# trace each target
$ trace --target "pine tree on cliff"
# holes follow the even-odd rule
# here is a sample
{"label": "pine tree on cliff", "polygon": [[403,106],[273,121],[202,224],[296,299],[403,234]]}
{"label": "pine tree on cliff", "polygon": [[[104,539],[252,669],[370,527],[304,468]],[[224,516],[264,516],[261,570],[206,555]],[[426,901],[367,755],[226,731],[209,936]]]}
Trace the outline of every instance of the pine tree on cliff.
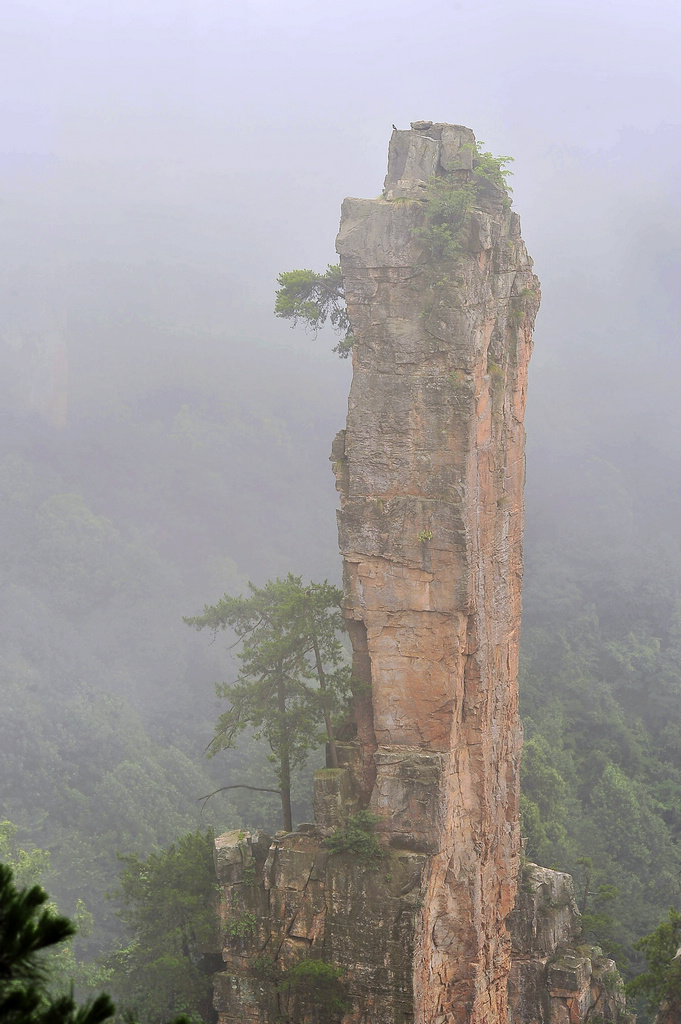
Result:
{"label": "pine tree on cliff", "polygon": [[345,302],[344,285],[340,265],[328,265],[326,272],[322,274],[306,269],[283,272],[278,276],[279,288],[276,293],[275,315],[292,321],[292,328],[301,322],[316,335],[328,320],[340,339],[333,350],[342,358],[347,358],[351,353],[354,340]]}
{"label": "pine tree on cliff", "polygon": [[[471,151],[471,172],[468,181],[461,181],[458,174],[431,178],[422,199],[425,215],[424,225],[418,234],[431,259],[438,261],[457,258],[462,252],[461,239],[470,210],[483,194],[491,189],[503,197],[503,204],[510,206],[509,194],[512,190],[508,180],[512,172],[507,166],[514,158],[507,156],[496,156],[482,149],[482,142],[467,146]],[[340,264],[329,264],[324,275],[308,269],[300,269],[280,273],[277,279],[279,286],[275,294],[275,316],[290,320],[292,328],[301,323],[315,335],[328,321],[340,339],[333,349],[341,358],[347,358],[352,352],[354,338],[345,300],[345,287]]]}
{"label": "pine tree on cliff", "polygon": [[[274,763],[281,800],[284,830],[292,831],[291,790],[292,772],[304,764],[310,751],[325,737],[329,745],[332,766],[338,765],[333,724],[334,715],[343,709],[349,689],[350,670],[338,634],[343,628],[340,606],[342,591],[328,583],[303,585],[301,578],[290,574],[284,579],[271,580],[261,589],[249,583],[251,596],[234,598],[226,595],[214,606],[206,606],[202,615],[183,620],[198,630],[208,627],[214,632],[229,628],[235,631],[241,667],[235,684],[220,683],[216,687],[217,695],[228,699],[231,705],[219,718],[214,736],[207,749],[209,756],[235,745],[238,735],[249,726],[254,729],[256,738],[265,737],[271,750],[270,761]],[[215,791],[242,787],[233,784]]]}

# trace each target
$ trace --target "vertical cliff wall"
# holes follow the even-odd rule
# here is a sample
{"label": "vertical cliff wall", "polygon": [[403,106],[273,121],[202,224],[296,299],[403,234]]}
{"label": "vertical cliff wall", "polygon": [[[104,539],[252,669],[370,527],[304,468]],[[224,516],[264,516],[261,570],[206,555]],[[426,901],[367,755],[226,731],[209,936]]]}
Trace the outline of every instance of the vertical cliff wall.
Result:
{"label": "vertical cliff wall", "polygon": [[[416,926],[413,978],[416,1022],[505,1021],[510,947],[504,922],[513,905],[518,864],[518,772],[522,741],[517,708],[517,670],[522,568],[524,453],[523,419],[533,324],[540,290],[520,234],[520,223],[501,189],[475,175],[475,140],[469,128],[417,122],[410,131],[393,132],[384,195],[376,200],[345,199],[337,243],[355,344],[347,428],[336,440],[334,455],[341,500],[339,535],[344,564],[345,612],[355,652],[356,674],[366,688],[358,723],[364,796],[382,817],[392,844],[429,853],[422,911]],[[457,229],[458,254],[443,253],[433,228],[434,177],[457,186],[474,185],[473,205]]]}
{"label": "vertical cliff wall", "polygon": [[[215,980],[220,1024],[332,1021],[360,1024],[505,1024],[511,947],[506,922],[514,903],[519,866],[518,783],[521,737],[517,708],[517,667],[522,565],[524,447],[523,420],[532,330],[540,293],[515,215],[493,165],[480,159],[470,129],[420,122],[392,135],[384,194],[376,200],[345,200],[337,243],[355,344],[347,426],[335,439],[332,456],[340,495],[339,536],[344,565],[345,615],[353,646],[357,740],[340,748],[340,767],[316,773],[315,822],[290,835],[228,833],[217,841],[225,969]],[[386,852],[382,860],[361,861],[350,852],[331,852],[323,840],[363,806],[376,812]]]}

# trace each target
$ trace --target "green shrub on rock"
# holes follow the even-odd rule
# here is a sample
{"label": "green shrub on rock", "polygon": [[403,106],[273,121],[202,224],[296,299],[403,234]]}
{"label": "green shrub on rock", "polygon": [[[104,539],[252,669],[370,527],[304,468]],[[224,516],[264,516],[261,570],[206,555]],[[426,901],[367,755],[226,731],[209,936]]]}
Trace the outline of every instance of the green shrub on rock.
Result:
{"label": "green shrub on rock", "polygon": [[348,853],[366,861],[379,859],[384,855],[384,850],[376,833],[375,828],[380,819],[367,810],[362,810],[350,816],[346,825],[336,830],[324,840],[331,853],[337,854]]}

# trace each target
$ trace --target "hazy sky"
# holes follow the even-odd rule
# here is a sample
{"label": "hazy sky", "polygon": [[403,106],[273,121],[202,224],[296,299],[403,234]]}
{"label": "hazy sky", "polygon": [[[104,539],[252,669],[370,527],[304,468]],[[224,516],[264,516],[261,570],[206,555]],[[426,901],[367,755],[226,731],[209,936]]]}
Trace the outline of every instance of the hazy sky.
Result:
{"label": "hazy sky", "polygon": [[[345,194],[375,196],[382,187],[390,128],[423,117],[469,125],[493,151],[515,156],[515,202],[546,293],[542,317],[555,328],[570,275],[625,273],[642,221],[671,231],[666,195],[677,191],[681,136],[681,63],[678,58],[681,8],[677,1],[474,0],[414,2],[370,0],[3,0],[0,10],[0,162],[2,267],[58,265],[68,303],[93,302],[117,274],[142,266],[118,292],[116,302],[155,304],[173,319],[201,321],[211,329],[299,344],[270,314],[277,271],[297,266],[320,267],[333,258],[340,203]],[[93,278],[94,264],[109,268],[98,283]]]}

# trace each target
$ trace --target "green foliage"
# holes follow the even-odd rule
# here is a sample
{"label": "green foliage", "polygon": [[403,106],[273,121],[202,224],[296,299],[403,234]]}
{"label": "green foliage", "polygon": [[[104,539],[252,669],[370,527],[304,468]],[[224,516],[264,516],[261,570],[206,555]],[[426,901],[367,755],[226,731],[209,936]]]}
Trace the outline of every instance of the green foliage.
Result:
{"label": "green foliage", "polygon": [[0,821],[0,862],[12,868],[14,883],[21,888],[39,884],[44,873],[49,870],[50,858],[49,852],[30,846],[26,848],[19,844],[18,837],[18,827],[8,820]]}
{"label": "green foliage", "polygon": [[513,191],[508,180],[513,172],[506,166],[514,161],[512,156],[495,156],[491,152],[482,150],[483,142],[477,141],[474,147],[467,145],[473,152],[473,179],[479,196],[487,183],[507,194]]}
{"label": "green foliage", "polygon": [[338,854],[350,854],[361,860],[368,862],[382,858],[385,852],[376,832],[376,826],[381,819],[367,810],[362,810],[350,816],[345,826],[336,830],[324,840],[331,853]]}
{"label": "green foliage", "polygon": [[523,834],[526,838],[525,851],[530,860],[542,864],[550,862],[554,847],[565,839],[565,804],[566,786],[558,771],[553,767],[551,753],[540,738],[532,738],[525,743],[523,752],[522,773],[521,817]]}
{"label": "green foliage", "polygon": [[252,889],[256,884],[256,862],[252,857],[245,865],[244,863],[242,876],[244,885]]}
{"label": "green foliage", "polygon": [[18,889],[14,883],[12,869],[0,863],[0,1018],[7,1024],[100,1024],[114,1015],[115,1008],[110,998],[103,994],[79,1007],[72,994],[53,995],[50,989],[50,970],[44,954],[76,933],[73,923],[49,907],[47,894],[40,886]]}
{"label": "green foliage", "polygon": [[[655,513],[641,481],[641,464],[633,471],[630,447],[618,453],[618,462],[589,456],[569,464],[554,456],[540,460],[541,487],[528,488],[528,506],[537,508],[527,536],[520,674],[521,710],[526,735],[521,778],[523,829],[528,857],[574,874],[587,941],[595,941],[632,977],[643,969],[643,952],[634,945],[681,899],[681,689],[681,653],[675,588],[681,572],[677,521],[665,526],[664,540],[651,536],[646,523]],[[640,1021],[646,1020],[647,1009],[637,1006]],[[665,500],[658,494],[655,505],[662,509]],[[590,860],[589,879],[583,861]]]}
{"label": "green foliage", "polygon": [[293,328],[300,322],[313,331],[315,336],[328,320],[337,334],[342,335],[334,350],[342,358],[347,358],[351,352],[354,340],[345,302],[344,287],[340,265],[329,265],[323,275],[310,270],[296,270],[279,274],[278,281],[280,286],[276,293],[275,306],[275,315],[292,321]]}
{"label": "green foliage", "polygon": [[274,980],[278,978],[278,972],[276,968],[274,960],[270,954],[260,953],[255,956],[251,962],[251,968],[255,976],[263,980]]}
{"label": "green foliage", "polygon": [[434,535],[430,529],[425,528],[416,536],[420,543],[424,543],[432,539]]}
{"label": "green foliage", "polygon": [[634,971],[640,962],[633,943],[652,915],[661,913],[660,902],[678,898],[681,858],[671,817],[656,796],[664,776],[670,792],[671,777],[678,779],[678,769],[673,768],[660,747],[656,752],[640,721],[624,715],[601,671],[609,662],[596,619],[589,615],[576,619],[563,634],[527,629],[524,636],[523,677],[521,687],[526,735],[521,778],[523,834],[527,837],[526,848],[529,858],[584,877],[583,888],[590,896],[581,900],[584,934],[625,965],[629,961]]}
{"label": "green foliage", "polygon": [[347,1008],[343,983],[344,970],[321,960],[313,959],[305,959],[285,970],[282,979],[284,989],[296,1000],[301,1016],[306,1013],[313,1015],[313,1019],[326,1023],[330,1017],[340,1017]]}
{"label": "green foliage", "polygon": [[681,1010],[681,957],[676,957],[681,944],[681,914],[672,907],[669,911],[668,919],[662,921],[654,931],[635,942],[635,948],[643,953],[647,966],[645,970],[626,985],[627,996],[635,997],[642,994],[646,997],[649,1010],[653,1013],[657,1011],[663,1001],[667,1003],[673,1014],[677,1015]]}
{"label": "green foliage", "polygon": [[504,372],[502,367],[497,363],[490,359],[487,360],[487,371],[495,383],[500,383],[504,381]]}
{"label": "green foliage", "polygon": [[131,939],[109,956],[107,965],[111,971],[110,985],[119,1004],[132,1011],[145,1021],[158,1022],[180,1012],[209,1021],[213,1019],[212,1006],[211,974],[218,966],[210,952],[215,942],[216,912],[216,886],[213,859],[213,832],[187,834],[163,851],[153,852],[144,859],[133,853],[121,858],[124,865],[120,877],[121,915]]}
{"label": "green foliage", "polygon": [[236,598],[225,595],[216,606],[205,606],[203,615],[183,620],[198,630],[209,627],[215,635],[218,630],[233,629],[241,646],[237,655],[241,664],[237,683],[217,685],[217,695],[228,699],[230,706],[220,717],[209,751],[214,754],[233,745],[238,735],[248,727],[254,728],[256,738],[263,737],[269,745],[281,794],[284,828],[290,831],[292,827],[290,800],[291,773],[304,764],[311,749],[321,742],[320,723],[324,721],[326,738],[335,752],[332,717],[344,708],[349,692],[350,668],[338,634],[344,627],[340,612],[341,590],[327,583],[303,585],[302,578],[290,574],[284,579],[274,579],[260,589],[249,583],[251,596]]}
{"label": "green foliage", "polygon": [[228,934],[232,940],[245,938],[254,934],[256,929],[256,919],[253,913],[248,911],[239,912],[237,908],[233,906],[226,925]]}
{"label": "green foliage", "polygon": [[512,172],[506,166],[513,158],[504,156],[496,157],[490,153],[481,151],[481,143],[472,148],[472,173],[455,171],[443,176],[432,177],[428,183],[425,224],[417,235],[424,243],[431,259],[437,261],[452,261],[461,256],[465,247],[465,237],[469,212],[491,192],[501,194],[504,205],[510,205],[508,194],[512,191],[507,180]]}
{"label": "green foliage", "polygon": [[617,970],[610,970],[603,974],[600,980],[602,986],[606,992],[612,995],[623,991],[623,984],[621,976]]}
{"label": "green foliage", "polygon": [[[74,949],[73,935],[64,941],[56,944],[46,952],[45,966],[49,971],[52,990],[66,994],[75,986],[80,991],[91,992],[101,987],[108,979],[108,972],[96,964],[83,962]],[[0,861],[12,870],[14,884],[23,888],[40,885],[50,866],[50,856],[48,852],[28,844],[20,846],[17,826],[8,821],[0,822]],[[79,899],[71,921],[74,931],[81,938],[89,936],[93,925],[93,916],[87,909],[83,901]],[[58,917],[59,912],[55,903],[51,901],[46,904],[46,911]]]}
{"label": "green foliage", "polygon": [[[15,420],[10,437],[6,418],[0,431],[0,553],[4,583],[0,598],[0,816],[18,825],[21,849],[51,851],[44,884],[62,911],[76,917],[79,898],[93,917],[90,935],[81,927],[71,948],[80,967],[104,955],[124,931],[105,895],[118,871],[115,850],[149,852],[187,831],[219,822],[222,830],[246,819],[254,826],[276,827],[277,796],[236,793],[217,796],[202,813],[195,800],[218,786],[226,771],[255,786],[268,768],[266,743],[257,741],[225,754],[223,763],[205,762],[200,755],[212,733],[215,713],[214,679],[226,678],[225,655],[178,625],[183,609],[201,607],[205,593],[238,592],[247,584],[234,559],[260,578],[286,570],[292,558],[317,574],[334,566],[335,525],[319,495],[325,480],[326,440],[337,424],[328,389],[319,388],[318,367],[301,359],[293,372],[289,353],[280,365],[240,344],[219,384],[207,379],[200,393],[179,379],[172,391],[163,391],[155,376],[166,364],[160,350],[153,375],[145,377],[144,398],[114,397],[124,367],[108,365],[117,382],[106,380],[107,403],[86,415],[76,401],[76,378],[70,398],[72,422],[57,434],[42,426],[34,413]],[[293,810],[301,820],[309,819],[311,780],[302,772],[292,785]],[[183,366],[189,377],[196,352]],[[281,380],[291,374],[282,399]]]}
{"label": "green foliage", "polygon": [[596,893],[591,893],[586,886],[584,905],[581,921],[583,939],[607,950],[609,955],[617,959],[619,968],[623,969],[628,967],[629,963],[622,944],[615,939],[615,921],[611,911],[612,905],[619,895],[619,891],[615,885],[603,884],[598,886]]}
{"label": "green foliage", "polygon": [[[149,533],[101,512],[116,486],[95,498],[75,493],[85,481],[96,493],[99,460],[117,466],[129,439],[108,420],[111,458],[99,459],[72,433],[39,442],[47,449],[46,466],[34,454],[0,456],[0,557],[5,575],[0,616],[0,818],[10,819],[19,830],[9,846],[24,851],[21,864],[7,846],[5,833],[0,840],[23,881],[28,859],[43,850],[44,863],[37,873],[62,911],[80,923],[75,943],[59,945],[53,955],[62,960],[73,954],[77,962],[68,969],[78,987],[88,985],[95,969],[84,970],[123,931],[104,895],[117,871],[115,849],[149,849],[198,824],[196,797],[217,785],[196,754],[209,727],[211,668],[178,628],[181,605],[179,594],[190,583],[158,554]],[[87,469],[78,466],[73,452],[84,447]],[[188,698],[187,672],[196,680]],[[230,813],[222,799],[213,811]],[[99,437],[90,441],[96,449],[104,441]],[[92,931],[84,927],[92,913]],[[132,481],[128,499],[135,501]],[[87,481],[77,479],[80,467]]]}
{"label": "green foliage", "polygon": [[438,261],[445,261],[457,259],[464,252],[464,235],[468,215],[476,200],[476,188],[471,181],[462,182],[458,176],[434,177],[429,181],[426,203],[426,225],[419,231],[418,236],[424,243],[431,259]]}

